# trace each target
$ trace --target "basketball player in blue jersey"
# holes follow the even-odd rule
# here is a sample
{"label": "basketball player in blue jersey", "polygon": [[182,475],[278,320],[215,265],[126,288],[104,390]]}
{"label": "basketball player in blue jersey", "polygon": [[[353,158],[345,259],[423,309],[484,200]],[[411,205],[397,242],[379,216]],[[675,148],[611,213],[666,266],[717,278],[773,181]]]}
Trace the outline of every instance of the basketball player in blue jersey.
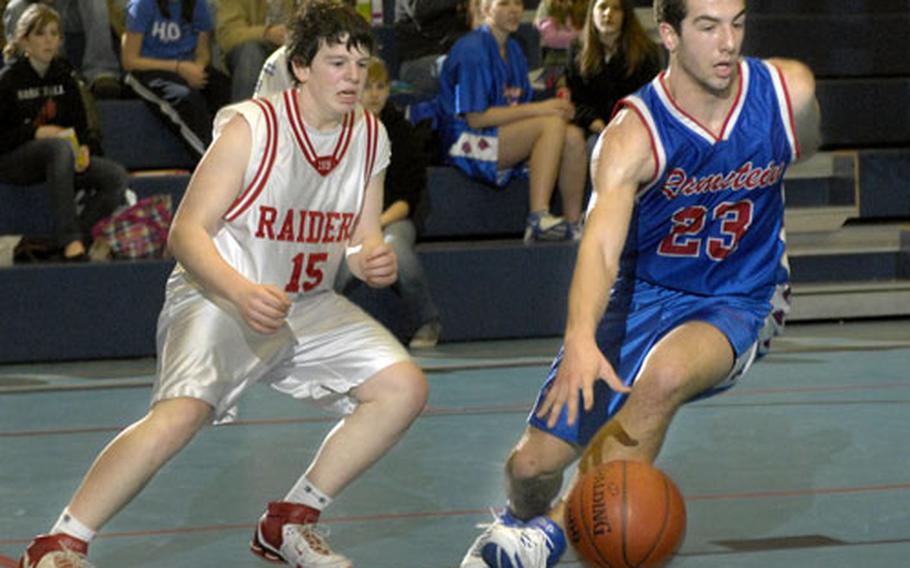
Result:
{"label": "basketball player in blue jersey", "polygon": [[313,461],[283,497],[270,502],[258,522],[251,541],[252,552],[268,560],[308,568],[351,568],[350,560],[330,549],[316,524],[323,509],[352,481],[362,474],[397,441],[423,408],[427,393],[426,379],[391,333],[332,289],[339,263],[346,260],[352,272],[371,286],[388,286],[396,280],[397,266],[391,247],[384,243],[379,223],[385,169],[389,162],[389,140],[379,120],[358,105],[374,43],[369,26],[351,7],[331,0],[316,0],[291,23],[290,61],[297,88],[223,108],[215,121],[215,140],[196,170],[174,220],[168,244],[178,262],[169,280],[158,327],[158,370],[148,414],[116,437],[101,453],[49,534],[35,538],[21,559],[22,568],[89,568],[86,552],[95,532],[123,507],[206,423],[232,420],[240,394],[257,381],[298,399],[308,399],[346,416],[323,440]]}
{"label": "basketball player in blue jersey", "polygon": [[592,167],[596,197],[590,207],[570,291],[565,341],[529,419],[529,425],[506,462],[508,507],[473,544],[460,565],[465,568],[486,566],[536,568],[552,567],[566,548],[559,495],[565,468],[580,457],[580,471],[599,463],[620,459],[654,462],[674,414],[686,401],[727,388],[747,371],[782,315],[788,273],[784,256],[782,178],[789,163],[812,152],[818,143],[818,112],[812,72],[799,62],[779,59],[765,61],[740,57],[746,19],[745,0],[655,0],[654,9],[662,42],[670,54],[668,70],[623,102],[599,141]]}

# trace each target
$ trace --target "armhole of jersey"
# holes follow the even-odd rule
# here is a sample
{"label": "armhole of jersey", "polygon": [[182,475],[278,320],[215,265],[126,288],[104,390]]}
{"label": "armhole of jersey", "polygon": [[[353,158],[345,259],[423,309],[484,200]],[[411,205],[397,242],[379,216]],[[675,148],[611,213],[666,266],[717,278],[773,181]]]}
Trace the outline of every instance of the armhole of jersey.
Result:
{"label": "armhole of jersey", "polygon": [[[254,203],[263,190],[268,180],[277,155],[278,129],[276,112],[271,102],[266,99],[251,99],[252,103],[258,106],[265,119],[266,129],[266,138],[265,147],[255,174],[250,182],[228,209],[224,216],[225,222],[230,222],[236,219]],[[252,135],[255,139],[256,133],[251,124]]]}
{"label": "armhole of jersey", "polygon": [[794,161],[800,157],[800,149],[795,130],[795,124],[791,101],[784,77],[780,69],[767,61],[761,61],[766,67],[770,76],[778,104],[781,122],[790,146],[791,154],[791,160]]}
{"label": "armhole of jersey", "polygon": [[652,178],[646,183],[642,185],[636,193],[636,197],[638,198],[651,189],[662,176],[666,166],[666,152],[658,133],[654,119],[646,105],[640,97],[633,95],[623,99],[618,103],[614,114],[623,108],[627,107],[637,114],[642,123],[646,127],[650,139],[652,155],[655,164]]}

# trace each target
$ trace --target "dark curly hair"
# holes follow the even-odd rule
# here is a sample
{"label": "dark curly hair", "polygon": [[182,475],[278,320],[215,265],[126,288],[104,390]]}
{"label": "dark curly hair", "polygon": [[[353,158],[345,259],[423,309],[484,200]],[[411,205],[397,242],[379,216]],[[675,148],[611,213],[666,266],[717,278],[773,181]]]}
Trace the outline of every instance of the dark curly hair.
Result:
{"label": "dark curly hair", "polygon": [[304,4],[289,24],[289,39],[286,47],[288,68],[293,78],[293,62],[302,67],[308,67],[322,45],[332,46],[342,44],[348,49],[360,49],[372,56],[376,50],[376,43],[368,23],[348,3],[337,0],[312,0]]}

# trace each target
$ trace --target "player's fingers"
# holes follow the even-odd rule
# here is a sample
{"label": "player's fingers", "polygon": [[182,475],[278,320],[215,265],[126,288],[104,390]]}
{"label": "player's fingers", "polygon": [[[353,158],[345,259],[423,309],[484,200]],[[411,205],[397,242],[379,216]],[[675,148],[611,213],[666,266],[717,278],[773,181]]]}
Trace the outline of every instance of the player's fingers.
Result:
{"label": "player's fingers", "polygon": [[555,396],[552,386],[546,393],[542,402],[541,403],[536,415],[538,419],[544,419],[548,414],[553,405],[553,401]]}
{"label": "player's fingers", "polygon": [[578,392],[573,390],[573,392],[569,394],[568,399],[566,402],[567,408],[567,424],[571,426],[575,424],[578,412]]}
{"label": "player's fingers", "polygon": [[263,296],[263,303],[273,307],[285,313],[289,310],[292,304],[284,291],[274,286],[268,285],[262,287],[266,293]]}
{"label": "player's fingers", "polygon": [[599,378],[607,383],[613,391],[620,393],[627,393],[631,392],[631,387],[625,385],[618,376],[612,369],[603,369]]}
{"label": "player's fingers", "polygon": [[591,410],[594,401],[593,384],[587,382],[582,388],[583,407],[585,411]]}

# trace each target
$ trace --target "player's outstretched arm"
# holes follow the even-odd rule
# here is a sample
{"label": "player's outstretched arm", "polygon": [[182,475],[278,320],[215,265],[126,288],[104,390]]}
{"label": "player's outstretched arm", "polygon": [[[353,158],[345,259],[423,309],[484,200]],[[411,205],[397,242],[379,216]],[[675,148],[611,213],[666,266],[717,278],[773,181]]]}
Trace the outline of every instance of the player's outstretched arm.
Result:
{"label": "player's outstretched arm", "polygon": [[380,219],[382,209],[385,169],[372,177],[367,189],[365,201],[359,222],[352,237],[347,257],[348,267],[354,275],[372,287],[384,287],[393,284],[397,279],[397,258],[391,246],[384,242]]}
{"label": "player's outstretched arm", "polygon": [[594,157],[594,206],[590,208],[578,254],[569,295],[569,307],[564,344],[564,356],[555,380],[538,412],[540,419],[549,416],[548,422],[551,426],[555,424],[564,406],[567,410],[568,423],[573,424],[578,414],[578,395],[581,391],[584,408],[589,410],[593,402],[593,385],[596,380],[605,380],[613,390],[628,392],[598,347],[595,340],[595,332],[606,307],[610,291],[618,274],[620,258],[633,211],[637,189],[654,175],[655,162],[651,152],[651,141],[647,129],[635,113],[627,109],[620,112],[610,123],[604,132],[599,154]]}
{"label": "player's outstretched arm", "polygon": [[787,87],[793,111],[796,134],[800,149],[800,159],[805,159],[813,155],[821,144],[820,111],[815,89],[816,84],[814,74],[806,65],[798,61],[790,59],[770,59],[771,63],[780,69]]}
{"label": "player's outstretched arm", "polygon": [[222,297],[236,305],[247,323],[259,333],[273,333],[283,325],[290,303],[284,291],[276,286],[253,283],[228,264],[216,249],[212,237],[221,226],[223,216],[242,190],[244,173],[251,147],[251,131],[245,119],[238,115],[231,120],[203,157],[194,173],[172,223],[168,244],[170,250],[176,258],[206,290]]}

